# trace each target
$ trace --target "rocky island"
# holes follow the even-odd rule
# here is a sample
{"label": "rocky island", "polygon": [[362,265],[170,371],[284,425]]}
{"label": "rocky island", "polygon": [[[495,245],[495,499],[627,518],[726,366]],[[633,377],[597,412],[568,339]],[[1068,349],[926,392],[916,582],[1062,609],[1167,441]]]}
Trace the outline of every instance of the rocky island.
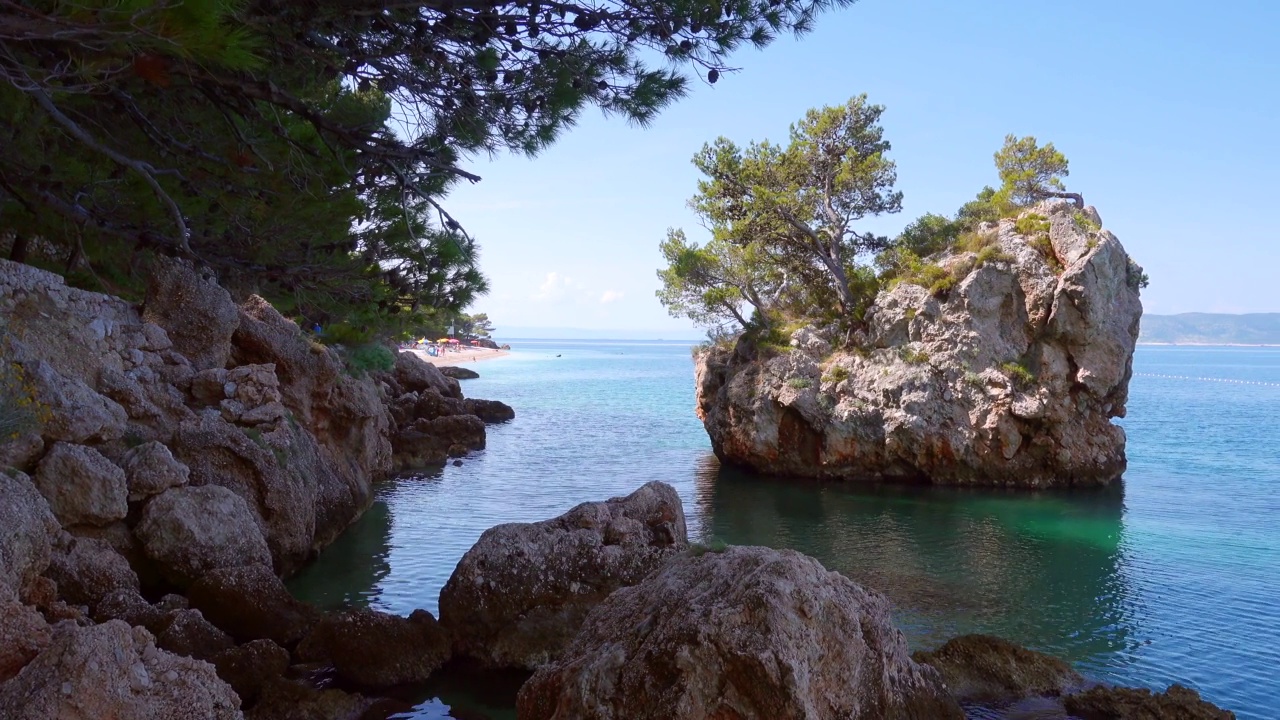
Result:
{"label": "rocky island", "polygon": [[793,331],[786,351],[759,349],[743,338],[732,346],[710,347],[696,356],[697,409],[719,458],[775,475],[1035,487],[1102,485],[1118,478],[1125,468],[1125,432],[1110,419],[1123,416],[1141,314],[1139,291],[1142,273],[1092,207],[1080,211],[1067,200],[1051,200],[1014,217],[979,226],[977,248],[948,250],[935,262],[955,283],[942,290],[903,281],[880,293],[865,311],[865,325],[846,344],[833,328],[805,326]]}

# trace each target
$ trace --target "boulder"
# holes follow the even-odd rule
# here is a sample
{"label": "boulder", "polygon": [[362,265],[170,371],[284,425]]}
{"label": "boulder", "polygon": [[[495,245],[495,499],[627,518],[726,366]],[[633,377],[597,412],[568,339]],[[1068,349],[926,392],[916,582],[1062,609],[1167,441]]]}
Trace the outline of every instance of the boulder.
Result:
{"label": "boulder", "polygon": [[94,607],[106,595],[118,590],[139,591],[139,579],[125,558],[116,552],[107,541],[90,538],[72,538],[53,553],[47,574],[56,584],[62,598],[74,604]]}
{"label": "boulder", "polygon": [[295,599],[269,567],[264,565],[247,565],[213,570],[199,579],[188,589],[187,596],[191,606],[202,611],[213,624],[229,633],[239,642],[268,639],[282,645],[292,645],[308,634],[320,618],[320,611]]}
{"label": "boulder", "polygon": [[168,448],[163,443],[152,441],[140,445],[129,450],[124,456],[123,465],[127,481],[129,502],[140,501],[174,487],[180,487],[187,484],[190,472],[187,466],[176,460]]}
{"label": "boulder", "polygon": [[83,524],[102,526],[125,518],[128,513],[126,477],[124,471],[96,450],[87,446],[57,442],[40,462],[35,478],[36,486],[48,501],[54,514],[63,526]]}
{"label": "boulder", "polygon": [[227,649],[215,655],[211,660],[221,678],[230,684],[242,701],[242,707],[248,707],[256,701],[264,684],[283,675],[288,668],[290,660],[289,652],[269,640],[261,639]]}
{"label": "boulder", "polygon": [[18,472],[12,474],[0,469],[0,601],[21,596],[48,567],[54,543],[60,532],[60,528],[45,499],[26,474]]}
{"label": "boulder", "polygon": [[25,368],[36,389],[35,398],[49,413],[49,420],[41,427],[41,433],[47,441],[63,441],[73,443],[115,441],[123,436],[128,418],[126,410],[116,402],[100,394],[79,378],[61,374],[49,363],[41,361],[26,364]]}
{"label": "boulder", "polygon": [[11,600],[0,599],[0,686],[15,675],[44,649],[48,646],[51,640],[51,631],[46,621],[36,609]]}
{"label": "boulder", "polygon": [[476,379],[480,377],[479,373],[471,369],[455,366],[439,366],[438,369],[442,375],[448,378],[452,378],[457,380],[470,379]]}
{"label": "boulder", "polygon": [[121,620],[131,626],[142,626],[154,633],[158,633],[169,619],[169,609],[154,606],[146,601],[136,589],[122,588],[110,592],[100,598],[95,606],[92,618],[96,623],[104,623],[114,620]]}
{"label": "boulder", "polygon": [[239,324],[234,337],[234,365],[273,364],[282,403],[296,415],[303,425],[312,426],[313,410],[316,405],[324,405],[342,375],[343,364],[330,349],[309,339],[295,323],[285,318],[266,300],[256,295],[250,297],[239,308]]}
{"label": "boulder", "polygon": [[181,609],[169,612],[156,639],[158,647],[178,655],[204,660],[209,660],[219,653],[234,646],[234,642],[231,637],[206,620],[200,611],[191,609]]}
{"label": "boulder", "polygon": [[143,320],[155,324],[164,330],[174,349],[186,357],[197,370],[225,367],[231,353],[231,339],[239,324],[239,312],[229,293],[219,285],[211,272],[196,270],[188,260],[156,256],[153,261],[142,313]]}
{"label": "boulder", "polygon": [[1085,680],[1069,664],[1057,658],[1027,649],[1002,639],[984,635],[967,635],[951,639],[936,650],[915,652],[911,657],[917,662],[939,670],[952,696],[962,701],[987,702],[1013,701],[1036,696],[1057,697],[1084,686]]}
{"label": "boulder", "polygon": [[487,423],[499,423],[514,419],[515,415],[514,409],[508,405],[499,401],[474,399],[465,399],[464,405],[467,412],[477,416]]}
{"label": "boulder", "polygon": [[1142,308],[1139,295],[1142,272],[1112,233],[1081,223],[1071,202],[1054,200],[1027,211],[1047,218],[1048,231],[1024,237],[1013,218],[979,229],[976,242],[988,244],[980,251],[953,249],[927,259],[955,282],[929,288],[905,280],[881,292],[865,313],[865,329],[844,338],[807,327],[794,332],[789,350],[758,348],[742,338],[732,347],[712,347],[696,353],[697,412],[721,461],[776,475],[879,481],[927,481],[940,484],[1042,487],[1105,485],[1121,475],[1126,465],[1124,430],[1111,419],[1125,416],[1128,386]]}
{"label": "boulder", "polygon": [[1108,687],[1096,687],[1082,693],[1067,696],[1064,700],[1064,706],[1068,712],[1082,720],[1234,720],[1235,714],[1203,700],[1195,690],[1174,683],[1163,693],[1154,693],[1148,689],[1139,689]]}
{"label": "boulder", "polygon": [[156,649],[150,632],[116,620],[83,628],[65,624],[54,627],[52,642],[13,679],[0,685],[0,716],[10,720],[97,720],[103,718],[129,718],[133,720],[169,720],[173,718],[200,718],[204,720],[231,720],[240,718],[239,699],[228,685],[218,678],[212,665]]}
{"label": "boulder", "polygon": [[236,493],[219,486],[211,486],[173,488],[151,499],[143,508],[141,520],[134,530],[148,558],[154,561],[167,579],[181,587],[186,587],[210,570],[254,564],[270,564],[270,552],[246,503]]}
{"label": "boulder", "polygon": [[430,420],[419,419],[398,430],[392,441],[395,468],[416,468],[444,462],[451,457],[461,457],[473,450],[483,449],[486,443],[485,422],[473,414],[440,416]]}
{"label": "boulder", "polygon": [[378,714],[373,710],[380,701],[335,689],[318,689],[299,681],[279,677],[265,681],[260,688],[260,697],[257,703],[246,715],[247,720],[370,720],[388,717],[389,713]]}
{"label": "boulder", "polygon": [[889,601],[797,552],[756,547],[731,547],[721,552],[691,553],[672,560],[639,585],[620,589],[592,610],[580,632],[558,660],[538,670],[519,691],[518,714],[522,720],[558,718],[634,720],[681,718],[734,718],[739,720],[808,719],[963,719],[965,713],[948,694],[937,671],[911,661],[903,635],[891,624]]}
{"label": "boulder", "polygon": [[393,376],[403,392],[418,392],[430,389],[446,397],[462,399],[462,393],[456,380],[445,376],[439,368],[421,359],[415,352],[409,351],[397,352]]}
{"label": "boulder", "polygon": [[557,658],[579,630],[588,612],[619,588],[633,585],[687,546],[687,533],[681,501],[675,490],[665,483],[650,482],[627,496],[580,504],[558,518],[542,522],[503,524],[487,530],[461,560],[440,595],[441,620],[455,638],[455,653],[473,658],[486,668],[513,667],[534,669]]}
{"label": "boulder", "polygon": [[446,633],[431,614],[424,610],[416,610],[407,618],[367,609],[358,609],[326,616],[298,648],[297,656],[304,661],[327,660],[332,662],[339,677],[364,688],[385,688],[403,684],[425,682],[449,657],[449,642]]}

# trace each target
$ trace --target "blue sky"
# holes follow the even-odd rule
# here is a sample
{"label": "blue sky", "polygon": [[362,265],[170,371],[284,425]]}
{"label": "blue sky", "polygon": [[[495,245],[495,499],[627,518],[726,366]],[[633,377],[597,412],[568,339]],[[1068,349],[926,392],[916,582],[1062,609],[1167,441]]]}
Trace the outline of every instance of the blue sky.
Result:
{"label": "blue sky", "polygon": [[696,239],[702,232],[685,206],[699,176],[688,161],[703,143],[722,135],[739,142],[785,139],[789,125],[811,107],[839,104],[862,92],[887,108],[882,120],[905,195],[904,211],[867,226],[891,234],[923,212],[952,212],[985,185],[996,182],[992,156],[1007,132],[1053,142],[1072,162],[1068,188],[1082,193],[1153,279],[1143,298],[1147,313],[1280,311],[1280,175],[1280,40],[1280,1],[1226,0],[1222,3],[1138,0],[1087,0],[1069,3],[935,0],[862,0],[852,7],[820,17],[815,31],[801,39],[783,38],[763,51],[746,50],[732,59],[742,72],[725,76],[713,87],[696,82],[692,93],[643,130],[591,109],[554,147],[534,159],[511,156],[477,159],[469,165],[484,181],[453,191],[447,206],[479,240],[493,291],[473,308],[488,312],[498,327],[549,326],[676,332],[693,329],[689,322],[670,318],[655,297],[658,244],[669,226],[683,227]]}

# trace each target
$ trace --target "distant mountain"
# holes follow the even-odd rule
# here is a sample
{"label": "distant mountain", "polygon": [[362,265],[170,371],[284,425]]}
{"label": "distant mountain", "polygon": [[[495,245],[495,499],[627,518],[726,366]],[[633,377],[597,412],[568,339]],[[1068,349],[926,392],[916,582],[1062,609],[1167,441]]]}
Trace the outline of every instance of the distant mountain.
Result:
{"label": "distant mountain", "polygon": [[661,340],[697,342],[706,338],[706,333],[690,329],[686,330],[594,329],[563,327],[500,326],[493,336],[501,342],[505,340],[535,339],[648,340]]}
{"label": "distant mountain", "polygon": [[1280,344],[1280,313],[1227,314],[1205,313],[1184,313],[1173,315],[1142,315],[1139,342],[1152,343],[1195,344],[1242,344],[1247,345]]}

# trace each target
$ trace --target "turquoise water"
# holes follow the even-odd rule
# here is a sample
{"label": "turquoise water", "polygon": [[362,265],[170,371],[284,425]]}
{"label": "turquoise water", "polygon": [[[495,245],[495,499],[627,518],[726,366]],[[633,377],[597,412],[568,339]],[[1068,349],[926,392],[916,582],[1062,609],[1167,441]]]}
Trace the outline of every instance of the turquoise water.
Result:
{"label": "turquoise water", "polygon": [[[500,522],[546,520],[583,501],[623,494],[652,479],[674,484],[684,500],[692,537],[795,548],[888,595],[912,647],[932,646],[956,634],[985,631],[1064,657],[1093,678],[1158,688],[1181,681],[1244,718],[1280,718],[1280,476],[1280,349],[1143,347],[1137,352],[1126,426],[1130,464],[1122,485],[1102,492],[1009,492],[860,486],[770,479],[720,467],[693,412],[692,361],[684,343],[518,342],[511,357],[474,366],[483,377],[463,383],[468,396],[501,399],[518,409],[516,421],[490,429],[488,448],[463,462],[382,484],[374,508],[291,585],[297,595],[330,608],[360,603],[404,615],[418,607],[436,612],[439,591],[458,560],[485,529]],[[449,684],[419,691],[421,719],[465,716],[513,717],[508,706],[520,679],[490,680],[482,692]]]}

